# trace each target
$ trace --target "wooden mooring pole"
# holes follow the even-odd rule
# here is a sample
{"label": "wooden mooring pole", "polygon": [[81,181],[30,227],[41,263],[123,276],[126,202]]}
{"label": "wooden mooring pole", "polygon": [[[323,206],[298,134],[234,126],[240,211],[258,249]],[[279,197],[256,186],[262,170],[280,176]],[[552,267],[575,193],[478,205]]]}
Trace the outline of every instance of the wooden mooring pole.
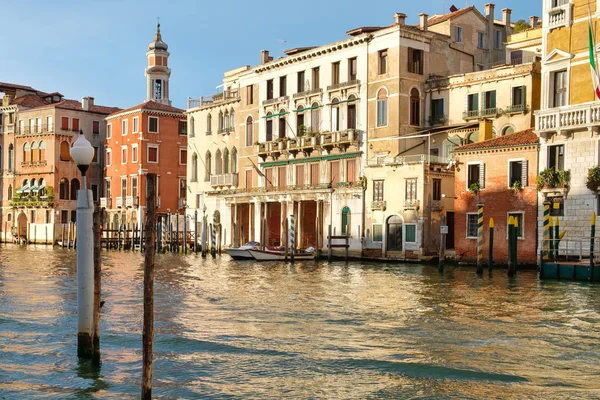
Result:
{"label": "wooden mooring pole", "polygon": [[155,203],[156,199],[156,174],[147,174],[147,197],[146,202],[147,206],[146,223],[146,236],[148,243],[145,249],[144,270],[144,302],[143,337],[143,362],[142,381],[141,400],[151,400],[152,396],[152,378],[154,327],[153,322],[154,312],[153,307],[154,263],[155,254],[154,249],[156,238],[156,207]]}
{"label": "wooden mooring pole", "polygon": [[488,270],[492,272],[493,266],[493,256],[494,234],[494,222],[493,218],[489,218],[489,241],[488,245],[489,249],[488,254]]}
{"label": "wooden mooring pole", "polygon": [[442,215],[441,219],[440,232],[440,245],[439,258],[438,271],[443,273],[445,260],[446,238],[447,224],[445,215]]}

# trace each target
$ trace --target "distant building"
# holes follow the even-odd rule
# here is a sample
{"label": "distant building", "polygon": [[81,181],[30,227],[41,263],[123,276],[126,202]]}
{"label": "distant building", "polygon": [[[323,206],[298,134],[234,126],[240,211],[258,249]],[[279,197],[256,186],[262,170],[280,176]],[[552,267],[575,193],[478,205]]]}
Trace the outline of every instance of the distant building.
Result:
{"label": "distant building", "polygon": [[106,211],[107,222],[116,227],[122,224],[133,225],[144,223],[146,209],[146,174],[151,173],[157,174],[157,211],[159,215],[172,214],[183,214],[186,206],[187,124],[186,117],[183,110],[171,106],[169,95],[169,79],[171,71],[168,67],[168,45],[162,41],[159,24],[154,40],[149,45],[147,54],[148,65],[146,69],[147,85],[147,100],[143,103],[111,114],[106,117],[106,149],[104,153],[104,189],[100,204]]}

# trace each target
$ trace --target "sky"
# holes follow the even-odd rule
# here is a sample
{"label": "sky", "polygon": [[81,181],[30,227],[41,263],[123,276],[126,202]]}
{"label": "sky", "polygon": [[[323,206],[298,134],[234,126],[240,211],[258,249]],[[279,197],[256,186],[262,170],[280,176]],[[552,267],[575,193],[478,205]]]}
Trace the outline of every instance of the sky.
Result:
{"label": "sky", "polygon": [[[96,104],[126,108],[146,101],[146,79],[144,75],[147,47],[154,37],[158,16],[160,20],[162,37],[169,47],[169,65],[172,71],[170,82],[170,97],[174,106],[186,109],[188,97],[197,98],[215,93],[225,71],[245,65],[259,64],[261,50],[266,49],[276,58],[283,55],[283,50],[305,46],[320,46],[346,38],[346,31],[361,26],[385,26],[393,23],[395,11],[407,14],[407,24],[417,24],[420,13],[432,14],[446,12],[453,3],[459,8],[474,4],[483,15],[486,1],[438,0],[404,1],[381,0],[377,2],[352,0],[306,0],[298,2],[276,0],[223,0],[217,1],[195,0],[51,0],[1,0],[3,17],[0,23],[0,42],[3,48],[0,65],[0,81],[30,86],[45,92],[60,92],[67,98],[79,100],[86,96],[94,96]],[[505,0],[496,2],[495,17],[500,20],[503,7],[512,9],[511,20],[527,19],[532,15],[541,16],[542,1]]]}

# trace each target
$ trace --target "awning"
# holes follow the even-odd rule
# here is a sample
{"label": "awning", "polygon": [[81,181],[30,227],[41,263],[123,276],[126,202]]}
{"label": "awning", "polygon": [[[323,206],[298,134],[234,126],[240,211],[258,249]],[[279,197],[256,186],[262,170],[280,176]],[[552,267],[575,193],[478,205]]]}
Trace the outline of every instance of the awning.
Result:
{"label": "awning", "polygon": [[261,118],[269,119],[275,117],[282,116],[290,113],[288,112],[283,112],[281,113],[275,114],[264,116]]}
{"label": "awning", "polygon": [[22,187],[16,190],[17,193],[22,193],[27,190],[28,192],[29,188],[29,182]]}
{"label": "awning", "polygon": [[318,106],[313,106],[301,109],[293,110],[293,112],[297,112],[295,113],[307,111],[323,107],[322,105],[316,105]]}
{"label": "awning", "polygon": [[358,100],[361,98],[355,98],[351,99],[343,100],[336,102],[326,104],[328,105],[332,105],[346,103],[353,102]]}
{"label": "awning", "polygon": [[31,188],[31,191],[36,192],[37,192],[42,189],[46,186],[46,182],[44,181],[43,180],[40,184]]}

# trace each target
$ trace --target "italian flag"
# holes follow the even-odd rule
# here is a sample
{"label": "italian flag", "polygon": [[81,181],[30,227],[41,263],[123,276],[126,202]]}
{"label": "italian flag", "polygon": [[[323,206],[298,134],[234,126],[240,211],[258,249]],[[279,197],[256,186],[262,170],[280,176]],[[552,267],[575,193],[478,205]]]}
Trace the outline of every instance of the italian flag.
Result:
{"label": "italian flag", "polygon": [[600,79],[597,71],[595,59],[596,59],[594,42],[594,38],[592,30],[592,23],[591,12],[589,16],[588,31],[589,53],[591,72],[595,95],[597,100],[600,100]]}

